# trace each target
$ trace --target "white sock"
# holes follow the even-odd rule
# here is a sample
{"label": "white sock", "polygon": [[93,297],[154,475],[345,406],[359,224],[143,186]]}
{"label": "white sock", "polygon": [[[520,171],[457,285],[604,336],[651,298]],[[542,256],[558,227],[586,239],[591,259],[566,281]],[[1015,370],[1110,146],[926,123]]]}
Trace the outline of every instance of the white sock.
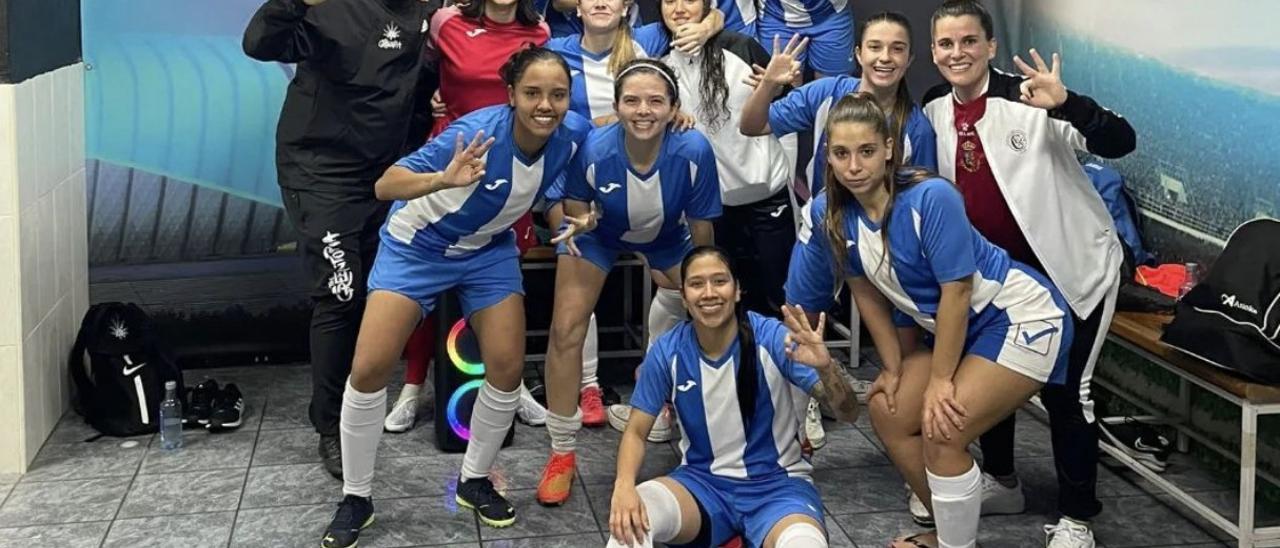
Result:
{"label": "white sock", "polygon": [[590,317],[586,336],[583,347],[582,356],[583,363],[582,374],[582,387],[593,386],[598,386],[598,382],[597,373],[599,360],[598,355],[598,330],[597,326],[596,315],[593,313]]}
{"label": "white sock", "polygon": [[955,477],[939,477],[926,469],[928,484],[932,493],[933,513],[935,520],[940,548],[971,548],[976,546],[977,532],[981,508],[981,473],[975,462],[967,472]]}
{"label": "white sock", "polygon": [[397,398],[396,405],[409,399],[417,399],[420,395],[422,388],[422,384],[405,384],[401,390]]}
{"label": "white sock", "polygon": [[571,417],[565,417],[548,410],[546,420],[546,427],[551,440],[552,451],[563,453],[570,453],[576,450],[576,435],[582,426],[582,414],[579,407]]}
{"label": "white sock", "polygon": [[[665,485],[653,480],[641,483],[636,489],[646,513],[650,523],[649,535],[638,545],[643,548],[652,548],[654,542],[666,543],[674,540],[681,530],[682,522],[679,504],[674,494]],[[607,548],[621,548],[627,546],[611,536],[608,541]]]}
{"label": "white sock", "polygon": [[826,536],[822,530],[810,523],[802,522],[787,526],[779,535],[775,544],[775,548],[824,548],[828,546]]}
{"label": "white sock", "polygon": [[519,405],[520,392],[519,388],[510,392],[504,392],[485,381],[479,390],[472,412],[470,424],[470,438],[462,465],[461,475],[463,480],[483,478],[487,477]]}
{"label": "white sock", "polygon": [[648,346],[652,346],[659,336],[663,334],[685,318],[687,313],[683,305],[682,299],[679,290],[669,289],[658,287],[650,306],[648,321]]}
{"label": "white sock", "polygon": [[340,417],[340,431],[343,463],[343,493],[364,497],[370,497],[377,449],[383,429],[383,424],[386,414],[386,388],[370,393],[362,393],[353,388],[348,380],[343,396],[343,403]]}

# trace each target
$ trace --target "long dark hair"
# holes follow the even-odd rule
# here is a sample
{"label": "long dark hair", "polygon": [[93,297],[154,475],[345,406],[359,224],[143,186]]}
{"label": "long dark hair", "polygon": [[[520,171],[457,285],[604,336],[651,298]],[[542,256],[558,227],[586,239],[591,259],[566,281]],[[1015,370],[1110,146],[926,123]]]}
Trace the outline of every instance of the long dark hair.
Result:
{"label": "long dark hair", "polygon": [[[729,92],[724,69],[723,47],[719,40],[719,32],[704,43],[699,55],[701,79],[699,93],[698,116],[700,123],[704,124],[710,132],[717,132],[722,124],[729,119],[730,113],[727,102]],[[710,0],[700,0],[703,8],[702,19],[706,17],[714,7]],[[673,31],[664,19],[663,29],[669,40],[674,38]]]}
{"label": "long dark hair", "polygon": [[[736,376],[737,399],[744,426],[749,425],[754,415],[758,388],[758,369],[754,333],[748,316],[747,308],[736,303],[731,303],[735,308],[735,316],[738,326],[739,335],[738,339],[739,353]],[[681,273],[686,272],[693,261],[708,254],[714,256],[727,266],[736,286],[739,282],[739,277],[734,263],[725,249],[712,245],[702,245],[696,247],[687,253],[681,263]]]}
{"label": "long dark hair", "polygon": [[[914,106],[905,76],[898,83],[891,120],[890,135],[894,137],[893,150],[895,158],[902,158],[906,140],[904,134],[907,120],[911,113]],[[886,23],[895,24],[901,27],[906,31],[907,37],[908,55],[910,55],[913,32],[908,18],[900,12],[892,11],[884,11],[864,20],[860,25],[857,35],[864,41],[867,29],[872,25],[878,23]],[[860,41],[859,48],[864,47]]]}
{"label": "long dark hair", "polygon": [[[542,22],[542,17],[537,10],[533,0],[517,0],[517,4],[515,18],[518,23],[524,26],[535,26]],[[460,13],[465,17],[477,20],[483,26],[486,0],[472,0],[466,4],[459,7]]]}
{"label": "long dark hair", "polygon": [[[844,266],[848,260],[847,234],[845,228],[846,211],[856,199],[849,190],[839,183],[829,162],[825,174],[825,190],[827,198],[827,207],[824,221],[826,234],[835,259],[833,263],[837,290],[844,281]],[[825,131],[828,136],[837,124],[857,123],[870,125],[881,139],[889,139],[890,131],[886,116],[869,93],[861,92],[842,97],[830,111],[826,124]],[[882,184],[889,194],[883,218],[879,223],[884,252],[877,268],[883,267],[889,258],[889,223],[897,194],[907,187],[938,176],[926,169],[915,167],[903,169],[900,155],[894,153],[887,163]]]}

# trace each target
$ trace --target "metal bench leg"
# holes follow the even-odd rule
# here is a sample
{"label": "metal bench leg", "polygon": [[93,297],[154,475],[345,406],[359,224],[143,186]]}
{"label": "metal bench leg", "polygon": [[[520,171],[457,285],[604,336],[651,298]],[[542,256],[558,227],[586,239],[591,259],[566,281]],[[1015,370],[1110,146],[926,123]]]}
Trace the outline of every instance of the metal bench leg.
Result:
{"label": "metal bench leg", "polygon": [[860,353],[860,316],[856,304],[850,303],[850,313],[848,326],[849,330],[849,351],[850,367],[856,368],[861,366]]}
{"label": "metal bench leg", "polygon": [[1238,547],[1243,548],[1253,548],[1255,535],[1255,494],[1258,409],[1246,400],[1241,406],[1242,414],[1241,419],[1240,492],[1238,521],[1239,535]]}

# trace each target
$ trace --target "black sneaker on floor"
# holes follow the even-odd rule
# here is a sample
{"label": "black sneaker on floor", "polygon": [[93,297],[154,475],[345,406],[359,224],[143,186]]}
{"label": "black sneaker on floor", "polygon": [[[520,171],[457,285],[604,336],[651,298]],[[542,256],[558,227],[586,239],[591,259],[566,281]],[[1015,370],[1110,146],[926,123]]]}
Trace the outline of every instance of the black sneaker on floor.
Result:
{"label": "black sneaker on floor", "polygon": [[622,399],[619,393],[611,386],[602,386],[602,402],[606,410],[609,406],[622,403]]}
{"label": "black sneaker on floor", "polygon": [[374,511],[371,499],[347,494],[340,503],[332,521],[328,527],[320,544],[321,548],[353,548],[357,546],[360,532],[374,523],[375,519]]}
{"label": "black sneaker on floor", "polygon": [[1169,457],[1172,451],[1172,445],[1168,439],[1151,426],[1127,417],[1125,421],[1119,424],[1101,424],[1102,442],[1116,447],[1141,464],[1157,472],[1162,472],[1167,468]]}
{"label": "black sneaker on floor", "polygon": [[183,423],[186,425],[207,424],[213,409],[213,401],[219,391],[218,382],[212,379],[206,379],[190,391],[189,399],[184,409]]}
{"label": "black sneaker on floor", "polygon": [[516,518],[514,509],[506,499],[496,491],[491,481],[487,478],[472,479],[464,481],[459,477],[455,499],[459,505],[474,510],[484,524],[497,528],[504,528],[513,524]]}
{"label": "black sneaker on floor", "polygon": [[343,480],[342,455],[340,437],[336,435],[321,435],[318,450],[319,454],[323,461],[323,465],[325,469],[330,475],[339,480]]}
{"label": "black sneaker on floor", "polygon": [[212,407],[212,411],[208,419],[207,428],[212,431],[236,429],[241,426],[244,407],[243,397],[237,386],[233,383],[228,383],[216,394]]}

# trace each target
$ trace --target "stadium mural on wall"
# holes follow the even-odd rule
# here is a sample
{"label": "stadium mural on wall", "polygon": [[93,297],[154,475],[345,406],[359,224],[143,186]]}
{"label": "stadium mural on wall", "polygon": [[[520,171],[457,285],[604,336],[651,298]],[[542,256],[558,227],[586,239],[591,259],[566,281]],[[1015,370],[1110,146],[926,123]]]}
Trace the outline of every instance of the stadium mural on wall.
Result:
{"label": "stadium mural on wall", "polygon": [[240,46],[243,29],[262,0],[222,0],[218,2],[175,2],[171,0],[97,0],[82,4],[85,82],[91,265],[185,261],[269,253],[292,239],[282,212],[274,165],[274,131],[292,66],[260,63],[245,57]]}
{"label": "stadium mural on wall", "polygon": [[1064,81],[1071,88],[1091,96],[1125,116],[1139,133],[1138,151],[1116,163],[1142,211],[1150,245],[1165,262],[1192,260],[1210,263],[1236,225],[1259,216],[1280,217],[1280,113],[1280,51],[1269,25],[1280,18],[1280,2],[1173,0],[1074,0],[1070,2],[1042,0],[1026,4],[1021,26],[1011,28],[1009,42],[1000,46],[1008,56],[1035,46],[1042,52],[1062,51]]}

